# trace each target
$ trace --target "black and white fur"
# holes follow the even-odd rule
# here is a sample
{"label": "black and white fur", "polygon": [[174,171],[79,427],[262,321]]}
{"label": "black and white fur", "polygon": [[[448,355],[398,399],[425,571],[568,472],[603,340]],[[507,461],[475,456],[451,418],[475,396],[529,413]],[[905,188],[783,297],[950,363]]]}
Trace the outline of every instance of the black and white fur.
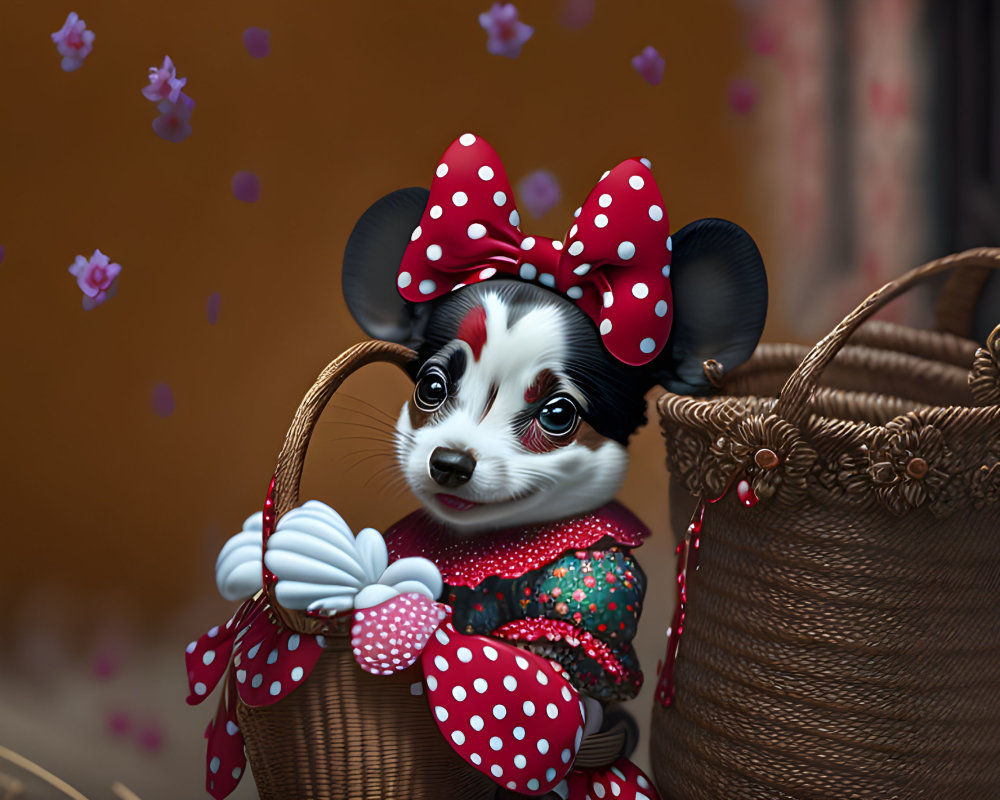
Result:
{"label": "black and white fur", "polygon": [[[648,365],[633,368],[616,360],[604,348],[595,324],[565,297],[555,291],[514,279],[494,279],[460,289],[426,304],[407,303],[397,292],[395,279],[406,246],[427,204],[425,189],[403,189],[380,199],[363,215],[351,235],[345,253],[343,288],[350,312],[369,335],[414,347],[419,356],[412,367],[415,395],[403,408],[397,423],[396,446],[399,465],[410,488],[431,514],[457,531],[470,533],[568,518],[604,505],[618,493],[628,465],[628,438],[645,420],[645,393],[656,384],[678,393],[704,394],[713,390],[703,364],[712,358],[729,371],[752,353],[764,325],[768,289],[761,256],[749,234],[730,222],[711,218],[694,222],[673,235],[672,281],[674,321],[664,352]],[[485,336],[458,336],[471,314],[485,324]]]}

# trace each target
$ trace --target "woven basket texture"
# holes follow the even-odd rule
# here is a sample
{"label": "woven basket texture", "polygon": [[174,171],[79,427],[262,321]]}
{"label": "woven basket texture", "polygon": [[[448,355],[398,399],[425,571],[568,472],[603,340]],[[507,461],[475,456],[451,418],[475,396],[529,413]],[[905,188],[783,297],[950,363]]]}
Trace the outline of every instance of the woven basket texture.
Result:
{"label": "woven basket texture", "polygon": [[287,800],[291,798],[315,798],[319,800],[398,800],[444,798],[451,800],[487,800],[495,795],[496,785],[485,776],[469,767],[447,743],[437,728],[425,696],[411,694],[410,684],[422,682],[422,672],[415,666],[393,676],[374,676],[360,669],[354,659],[347,633],[328,635],[323,653],[308,680],[287,698],[271,706],[251,707],[241,703],[237,714],[261,800]]}
{"label": "woven basket texture", "polygon": [[[931,332],[866,320],[889,300],[936,274],[960,267],[977,276],[1000,267],[1000,250],[979,249],[925,264],[871,296],[815,348],[763,344],[749,362],[726,376],[720,396],[699,399],[665,394],[658,403],[671,477],[672,524],[680,540],[699,498],[707,502],[694,569],[687,571],[686,617],[673,669],[673,704],[654,707],[651,744],[654,773],[665,799],[676,800],[745,798],[1000,798],[1000,326],[983,348],[955,334],[965,323],[953,320]],[[737,495],[742,480],[760,501],[748,506]],[[951,299],[944,313],[966,313],[970,303]]]}

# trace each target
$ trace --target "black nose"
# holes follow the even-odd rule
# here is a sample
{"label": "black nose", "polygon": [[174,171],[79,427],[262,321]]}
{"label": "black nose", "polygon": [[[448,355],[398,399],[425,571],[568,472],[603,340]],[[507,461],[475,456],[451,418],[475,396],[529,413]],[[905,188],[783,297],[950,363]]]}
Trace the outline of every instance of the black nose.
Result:
{"label": "black nose", "polygon": [[431,453],[429,461],[429,472],[432,479],[441,486],[453,488],[466,483],[471,477],[476,466],[476,461],[471,452],[439,447]]}

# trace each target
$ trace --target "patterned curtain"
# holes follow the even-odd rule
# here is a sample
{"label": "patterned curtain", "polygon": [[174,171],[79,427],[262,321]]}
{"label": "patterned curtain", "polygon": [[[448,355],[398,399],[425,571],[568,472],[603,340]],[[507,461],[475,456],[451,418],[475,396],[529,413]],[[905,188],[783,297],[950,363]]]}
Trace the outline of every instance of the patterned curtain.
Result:
{"label": "patterned curtain", "polygon": [[[763,0],[743,3],[749,39],[756,56],[750,68],[762,87],[757,116],[761,142],[760,187],[773,206],[771,240],[778,246],[769,259],[775,266],[775,307],[794,333],[810,338],[825,331],[866,294],[929,257],[929,190],[926,173],[928,137],[923,123],[926,103],[926,47],[922,22],[923,0]],[[903,322],[916,311],[912,298],[892,305],[882,317]]]}

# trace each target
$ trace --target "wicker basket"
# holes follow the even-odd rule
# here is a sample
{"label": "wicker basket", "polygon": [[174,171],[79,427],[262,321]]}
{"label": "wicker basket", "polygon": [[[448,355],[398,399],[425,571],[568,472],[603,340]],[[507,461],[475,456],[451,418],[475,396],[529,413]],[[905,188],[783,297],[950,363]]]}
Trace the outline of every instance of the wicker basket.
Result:
{"label": "wicker basket", "polygon": [[979,249],[929,263],[876,292],[810,351],[790,345],[762,346],[749,362],[726,377],[721,396],[697,399],[667,394],[658,401],[671,475],[674,531],[686,530],[692,494],[704,501],[701,527],[688,534],[684,620],[671,674],[660,676],[672,703],[654,708],[651,745],[655,774],[665,798],[1000,798],[1000,326],[983,348],[956,335],[864,321],[890,300],[929,277],[958,266],[975,273],[1000,268],[1000,250]]}
{"label": "wicker basket", "polygon": [[[309,678],[291,694],[271,706],[251,707],[240,701],[238,717],[257,788],[263,800],[317,799],[321,800],[487,800],[495,796],[496,785],[464,762],[440,735],[424,694],[411,694],[410,686],[423,678],[419,664],[390,677],[369,675],[355,663],[349,642],[350,613],[327,619],[285,609],[274,600],[272,579],[266,582],[273,621],[302,633],[324,635],[325,647]],[[321,374],[298,408],[281,452],[265,518],[274,521],[299,503],[299,485],[310,435],[324,407],[348,374],[373,361],[387,361],[402,367],[414,357],[412,351],[395,344],[371,341],[358,344],[333,361]]]}

